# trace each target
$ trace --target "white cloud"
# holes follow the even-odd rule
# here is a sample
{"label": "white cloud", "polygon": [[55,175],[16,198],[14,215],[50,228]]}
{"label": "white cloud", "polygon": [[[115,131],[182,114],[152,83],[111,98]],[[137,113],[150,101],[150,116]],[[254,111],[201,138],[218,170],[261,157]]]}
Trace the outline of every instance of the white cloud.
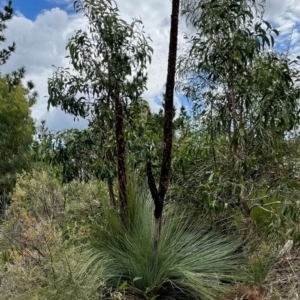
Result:
{"label": "white cloud", "polygon": [[[292,47],[297,46],[296,44],[299,40],[300,32],[298,27],[300,18],[300,0],[266,0],[265,9],[265,18],[273,24],[273,26],[279,30],[280,34],[277,44],[281,49],[286,50],[290,41]],[[293,53],[294,51],[292,48],[291,50]]]}
{"label": "white cloud", "polygon": [[[47,11],[43,11],[33,22],[20,15],[15,16],[10,22],[6,34],[9,43],[14,39],[18,48],[7,64],[3,66],[1,72],[9,72],[21,66],[25,66],[27,70],[27,79],[33,79],[40,95],[38,103],[33,109],[33,116],[37,119],[45,118],[51,127],[72,127],[72,116],[66,116],[57,110],[53,110],[49,113],[46,112],[47,102],[47,80],[54,71],[52,65],[59,66],[67,66],[68,61],[64,58],[66,54],[65,47],[68,39],[76,29],[84,27],[87,21],[80,15],[70,14],[58,8]],[[171,1],[151,0],[146,1],[134,0],[127,1],[123,0],[118,2],[122,17],[129,21],[136,17],[140,17],[144,24],[146,33],[152,38],[154,51],[151,64],[148,69],[148,89],[144,95],[153,111],[158,111],[159,107],[155,99],[159,98],[164,90],[164,86],[166,78],[169,31],[169,22],[171,11]],[[266,18],[277,26],[284,33],[289,33],[295,24],[300,18],[300,0],[266,0]],[[183,32],[187,30],[183,19],[181,19],[179,33],[179,42],[183,43]],[[299,35],[299,30],[295,28],[292,42],[296,48]],[[54,0],[58,3],[71,3],[71,0]],[[180,106],[180,101],[176,98],[176,107]],[[83,123],[79,123],[75,126],[83,126]]]}
{"label": "white cloud", "polygon": [[[47,78],[49,78],[54,70],[52,65],[59,66],[67,66],[68,61],[64,58],[66,54],[65,47],[68,39],[73,33],[75,29],[81,28],[86,25],[86,21],[81,15],[69,14],[59,8],[55,8],[50,11],[44,11],[33,21],[27,19],[21,15],[15,16],[10,23],[6,33],[9,43],[13,40],[17,43],[17,49],[9,61],[2,69],[3,73],[12,71],[21,66],[25,66],[27,70],[27,79],[32,79],[35,83],[38,91],[40,95],[38,103],[33,109],[33,116],[37,119],[45,118],[49,123],[56,124],[51,119],[59,118],[59,124],[63,123],[61,119],[62,114],[53,112],[50,114],[46,113],[47,99]],[[145,93],[144,97],[148,100],[152,110],[157,111],[160,107],[155,100],[155,97],[163,92],[163,87],[166,79],[167,57],[169,30],[169,17],[172,4],[168,1],[152,0],[146,5],[136,0],[134,1],[124,1],[120,3],[120,8],[123,18],[130,22],[133,17],[140,17],[144,22],[146,34],[150,35],[153,41],[154,53],[151,64],[148,70],[149,79],[148,84],[148,89]],[[66,126],[70,125],[68,121]]]}
{"label": "white cloud", "polygon": [[[52,74],[54,69],[51,65],[60,66],[66,65],[65,53],[65,47],[68,39],[75,30],[85,25],[85,20],[79,16],[69,15],[64,11],[56,7],[50,11],[45,11],[38,15],[35,21],[30,20],[21,15],[16,16],[11,20],[5,33],[8,44],[15,40],[17,47],[16,51],[8,61],[1,69],[1,73],[8,73],[22,66],[25,66],[27,73],[26,79],[33,80],[39,93],[38,103],[33,107],[32,112],[33,117],[38,120],[46,119],[48,124],[52,124],[51,128],[57,129],[67,127],[73,127],[70,122],[71,116],[66,116],[58,110],[52,110],[51,113],[47,113],[47,80]],[[83,124],[75,122],[74,126],[81,127]]]}

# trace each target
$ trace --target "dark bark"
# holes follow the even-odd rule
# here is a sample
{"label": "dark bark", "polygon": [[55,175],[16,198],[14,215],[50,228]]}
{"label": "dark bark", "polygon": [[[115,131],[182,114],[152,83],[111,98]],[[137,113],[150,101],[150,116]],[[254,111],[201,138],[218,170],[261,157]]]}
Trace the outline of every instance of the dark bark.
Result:
{"label": "dark bark", "polygon": [[122,215],[126,214],[127,208],[127,194],[126,189],[127,185],[126,178],[126,161],[125,142],[123,128],[123,117],[124,119],[122,103],[120,99],[120,93],[117,89],[114,94],[115,114],[115,132],[116,136],[117,154],[117,169],[118,185],[119,199],[121,207],[121,213]]}
{"label": "dark bark", "polygon": [[161,214],[162,209],[163,209],[162,205],[162,201],[160,199],[156,185],[154,177],[152,171],[152,166],[151,162],[147,162],[147,170],[148,184],[154,204],[155,208],[154,213],[155,219],[158,219]]}
{"label": "dark bark", "polygon": [[111,203],[112,206],[115,207],[116,207],[116,202],[114,193],[113,188],[113,184],[111,180],[109,180],[108,185],[108,190]]}
{"label": "dark bark", "polygon": [[168,61],[167,79],[166,88],[164,114],[163,146],[163,152],[161,168],[159,186],[158,192],[160,200],[160,204],[157,214],[160,218],[162,214],[164,200],[169,184],[169,177],[171,166],[171,153],[172,149],[173,127],[173,117],[174,93],[175,79],[176,65],[178,34],[178,29],[179,7],[180,0],[173,0],[172,5],[171,25],[170,30],[169,54]]}
{"label": "dark bark", "polygon": [[234,139],[233,141],[232,150],[235,158],[237,155],[237,151],[238,151],[237,147],[238,129],[237,117],[236,104],[235,92],[234,87],[234,82],[232,77],[231,80],[231,102],[232,116],[234,132],[233,135]]}
{"label": "dark bark", "polygon": [[[113,180],[110,178],[109,177],[108,184],[108,189],[111,202],[112,206],[115,207],[117,206],[116,201],[113,189]],[[113,161],[113,157],[112,153],[110,149],[108,149],[107,152],[107,159],[111,164]],[[107,126],[108,130],[108,134],[110,132],[112,127],[111,120],[108,120]],[[108,101],[108,107],[110,107],[110,103]]]}
{"label": "dark bark", "polygon": [[169,51],[168,62],[167,77],[165,98],[164,117],[163,140],[163,152],[160,176],[159,185],[158,190],[157,190],[153,176],[150,162],[147,163],[147,170],[148,182],[152,197],[154,202],[155,208],[154,214],[155,218],[154,246],[153,261],[155,264],[162,221],[162,215],[165,196],[168,190],[171,165],[172,139],[173,137],[173,111],[175,78],[177,50],[178,30],[179,6],[180,0],[172,0],[172,8],[170,32]]}
{"label": "dark bark", "polygon": [[165,102],[164,113],[164,121],[163,144],[163,153],[161,169],[159,187],[159,193],[160,201],[163,203],[165,195],[168,189],[169,181],[169,176],[171,165],[172,138],[173,136],[173,123],[174,87],[175,83],[176,61],[177,51],[178,29],[179,7],[180,0],[173,0],[172,5],[171,25],[170,30],[169,54],[168,61],[167,79],[166,86]]}
{"label": "dark bark", "polygon": [[[111,204],[114,208],[117,205],[113,188],[113,180],[110,178],[109,178],[107,183],[108,185],[108,190]],[[107,129],[107,135],[109,135],[112,128],[113,128],[113,124],[111,119],[108,118],[106,125]],[[106,155],[106,159],[111,163],[114,161],[112,153],[110,149],[108,149]],[[111,109],[111,91],[109,91],[107,97],[107,105],[108,109]],[[101,124],[98,124],[99,128],[100,131],[101,129]],[[110,75],[110,72],[109,73]]]}

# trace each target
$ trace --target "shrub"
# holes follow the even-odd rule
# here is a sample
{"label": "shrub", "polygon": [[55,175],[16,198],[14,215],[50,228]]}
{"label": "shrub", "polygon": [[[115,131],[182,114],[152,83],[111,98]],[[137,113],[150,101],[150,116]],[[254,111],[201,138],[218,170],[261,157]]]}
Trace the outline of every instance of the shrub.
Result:
{"label": "shrub", "polygon": [[92,274],[97,277],[103,279],[107,286],[126,290],[127,295],[133,294],[153,299],[165,297],[176,299],[200,299],[214,300],[222,293],[227,290],[229,284],[241,278],[240,270],[243,259],[236,251],[240,244],[238,239],[234,236],[225,236],[216,230],[209,230],[205,223],[189,222],[185,220],[184,213],[178,216],[169,211],[165,213],[161,236],[156,261],[153,260],[153,246],[152,241],[154,224],[152,200],[148,193],[137,188],[138,184],[132,183],[129,189],[129,208],[126,228],[120,219],[116,210],[107,208],[103,213],[103,217],[99,223],[93,227],[91,241],[82,254],[83,260],[79,272],[83,278],[88,274]]}
{"label": "shrub", "polygon": [[0,255],[1,277],[0,293],[3,299],[14,300],[50,299],[57,300],[78,299],[82,300],[89,299],[99,299],[95,296],[99,293],[92,287],[100,286],[98,278],[87,276],[83,280],[77,277],[75,271],[80,258],[80,247],[88,237],[89,224],[99,213],[100,199],[98,195],[99,184],[95,182],[84,184],[73,182],[68,185],[62,186],[55,178],[45,171],[41,172],[35,171],[31,174],[25,173],[18,175],[16,186],[12,195],[12,201],[3,224],[0,239]]}

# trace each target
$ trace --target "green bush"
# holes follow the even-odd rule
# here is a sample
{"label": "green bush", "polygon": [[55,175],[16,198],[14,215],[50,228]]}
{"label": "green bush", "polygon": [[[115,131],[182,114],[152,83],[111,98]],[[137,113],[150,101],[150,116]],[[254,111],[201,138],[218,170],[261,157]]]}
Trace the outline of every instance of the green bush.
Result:
{"label": "green bush", "polygon": [[68,185],[62,186],[50,173],[34,171],[32,174],[24,173],[18,176],[16,186],[12,195],[12,203],[6,215],[5,221],[2,225],[0,240],[0,262],[1,282],[0,289],[1,299],[14,300],[22,299],[55,300],[66,300],[70,299],[86,300],[97,299],[97,291],[93,286],[99,286],[99,279],[91,276],[79,279],[76,275],[76,268],[81,258],[79,245],[82,245],[89,235],[88,230],[91,220],[99,214],[99,208],[101,199],[98,194],[99,184],[95,182],[85,184],[73,182]]}

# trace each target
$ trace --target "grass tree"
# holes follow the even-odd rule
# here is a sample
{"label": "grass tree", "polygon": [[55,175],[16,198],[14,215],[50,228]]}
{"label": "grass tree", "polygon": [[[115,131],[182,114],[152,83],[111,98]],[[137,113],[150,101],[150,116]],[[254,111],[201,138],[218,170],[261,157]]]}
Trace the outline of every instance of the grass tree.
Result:
{"label": "grass tree", "polygon": [[152,166],[151,161],[147,161],[147,169],[148,183],[155,206],[154,216],[155,218],[154,248],[154,261],[156,260],[156,256],[160,234],[162,221],[162,216],[165,196],[167,192],[170,178],[172,143],[173,135],[174,93],[176,67],[178,32],[179,9],[180,1],[178,0],[172,0],[172,8],[170,32],[168,63],[166,87],[164,111],[163,145],[163,151],[160,176],[158,190],[152,173]]}
{"label": "grass tree", "polygon": [[[109,134],[114,127],[117,152],[117,170],[119,197],[122,214],[126,214],[127,207],[126,176],[126,155],[123,123],[124,115],[124,108],[129,102],[138,101],[141,94],[145,88],[146,78],[144,72],[152,50],[143,34],[140,27],[141,22],[135,19],[130,25],[119,18],[119,11],[114,2],[106,1],[86,1],[75,1],[74,6],[77,11],[83,11],[89,21],[88,32],[79,29],[68,43],[67,47],[75,75],[67,69],[59,68],[49,81],[49,105],[60,106],[63,110],[76,116],[88,117],[90,121],[103,126]],[[158,190],[152,174],[151,161],[147,163],[148,182],[155,205],[155,223],[154,252],[156,252],[160,232],[164,198],[168,188],[171,163],[173,111],[173,97],[175,77],[178,27],[179,1],[173,1],[170,34],[168,69],[165,99],[163,150],[160,180]],[[108,146],[107,152],[111,151]]]}

